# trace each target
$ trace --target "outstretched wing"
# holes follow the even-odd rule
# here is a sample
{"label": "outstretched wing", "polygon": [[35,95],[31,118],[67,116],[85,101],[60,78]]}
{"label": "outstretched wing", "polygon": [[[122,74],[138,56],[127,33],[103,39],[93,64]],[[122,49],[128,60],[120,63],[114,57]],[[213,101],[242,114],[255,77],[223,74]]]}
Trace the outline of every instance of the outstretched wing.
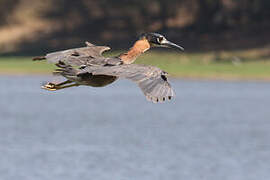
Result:
{"label": "outstretched wing", "polygon": [[110,49],[110,47],[104,46],[96,46],[88,42],[86,42],[86,47],[77,48],[61,51],[50,53],[45,56],[45,60],[46,58],[48,62],[56,64],[60,62],[60,61],[65,63],[66,64],[74,66],[79,66],[88,64],[95,63],[102,60],[106,59],[106,58],[102,56],[102,53]]}
{"label": "outstretched wing", "polygon": [[156,67],[134,64],[129,64],[127,65],[112,66],[108,66],[98,67],[88,66],[84,69],[83,69],[81,73],[91,73],[94,75],[107,75],[120,77],[129,79],[135,82],[136,82],[143,92],[147,99],[154,102],[165,101],[165,99],[169,99],[169,100],[174,96],[174,92],[168,82],[167,77],[166,78],[167,73],[163,71]]}

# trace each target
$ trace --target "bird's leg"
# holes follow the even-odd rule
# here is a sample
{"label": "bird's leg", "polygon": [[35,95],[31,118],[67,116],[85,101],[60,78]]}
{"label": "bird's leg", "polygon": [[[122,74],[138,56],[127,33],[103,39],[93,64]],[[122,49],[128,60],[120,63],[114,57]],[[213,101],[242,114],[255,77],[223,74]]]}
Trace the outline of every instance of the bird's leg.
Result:
{"label": "bird's leg", "polygon": [[51,89],[53,89],[57,90],[55,89],[63,85],[70,83],[72,83],[72,81],[68,80],[67,80],[60,83],[56,83],[58,84],[50,82],[49,82],[42,86],[43,89],[49,89],[47,90]]}
{"label": "bird's leg", "polygon": [[[53,91],[62,89],[75,86],[79,86],[78,85],[77,83],[73,83],[72,81],[68,80],[57,84],[49,82],[46,84],[40,87],[43,89],[50,90],[48,91]],[[72,83],[74,84],[69,84]],[[65,85],[68,84],[70,85]]]}

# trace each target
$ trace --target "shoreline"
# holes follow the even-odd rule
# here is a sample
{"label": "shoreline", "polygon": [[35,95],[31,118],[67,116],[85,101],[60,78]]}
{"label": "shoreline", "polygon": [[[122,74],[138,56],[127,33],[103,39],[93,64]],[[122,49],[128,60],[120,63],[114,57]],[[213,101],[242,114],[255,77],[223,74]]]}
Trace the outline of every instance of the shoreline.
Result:
{"label": "shoreline", "polygon": [[[182,80],[201,81],[219,81],[238,82],[270,82],[270,77],[246,77],[226,75],[211,76],[205,75],[179,75],[181,76],[171,75],[169,74],[168,76],[169,80]],[[0,72],[0,77],[3,76],[17,77],[30,76],[44,76],[53,77],[52,73],[48,72],[8,72],[10,71],[2,72],[4,71]]]}
{"label": "shoreline", "polygon": [[[169,73],[168,78],[171,79],[205,80],[222,81],[247,81],[266,82],[270,82],[270,57],[265,59],[262,55],[264,51],[254,50],[248,50],[250,51],[236,52],[221,52],[217,55],[215,52],[201,53],[190,53],[180,54],[173,52],[158,52],[154,51],[150,53],[147,53],[139,58],[135,63],[155,66]],[[55,68],[55,66],[44,61],[40,62],[33,62],[29,56],[21,57],[0,57],[0,76],[52,76],[52,72]]]}

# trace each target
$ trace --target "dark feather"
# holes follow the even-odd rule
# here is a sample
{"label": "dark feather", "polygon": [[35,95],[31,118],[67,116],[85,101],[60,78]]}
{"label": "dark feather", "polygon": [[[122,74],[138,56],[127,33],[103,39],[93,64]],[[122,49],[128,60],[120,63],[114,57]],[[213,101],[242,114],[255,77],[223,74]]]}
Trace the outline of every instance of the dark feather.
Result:
{"label": "dark feather", "polygon": [[38,56],[31,59],[34,61],[41,60],[45,60],[47,58],[44,56]]}

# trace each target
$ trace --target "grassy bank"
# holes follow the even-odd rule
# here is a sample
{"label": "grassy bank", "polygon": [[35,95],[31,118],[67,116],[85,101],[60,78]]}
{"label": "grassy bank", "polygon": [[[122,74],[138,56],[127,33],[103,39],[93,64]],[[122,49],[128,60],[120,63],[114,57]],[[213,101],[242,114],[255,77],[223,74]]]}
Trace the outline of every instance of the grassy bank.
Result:
{"label": "grassy bank", "polygon": [[[160,52],[151,51],[140,57],[136,62],[139,63],[158,66],[160,68],[168,72],[174,77],[193,78],[218,79],[242,79],[265,80],[270,80],[270,57],[257,58],[263,53],[258,54],[258,51],[239,52],[199,53],[177,53],[172,51]],[[0,57],[0,74],[49,74],[54,68],[54,66],[45,62],[33,62],[30,57]]]}

